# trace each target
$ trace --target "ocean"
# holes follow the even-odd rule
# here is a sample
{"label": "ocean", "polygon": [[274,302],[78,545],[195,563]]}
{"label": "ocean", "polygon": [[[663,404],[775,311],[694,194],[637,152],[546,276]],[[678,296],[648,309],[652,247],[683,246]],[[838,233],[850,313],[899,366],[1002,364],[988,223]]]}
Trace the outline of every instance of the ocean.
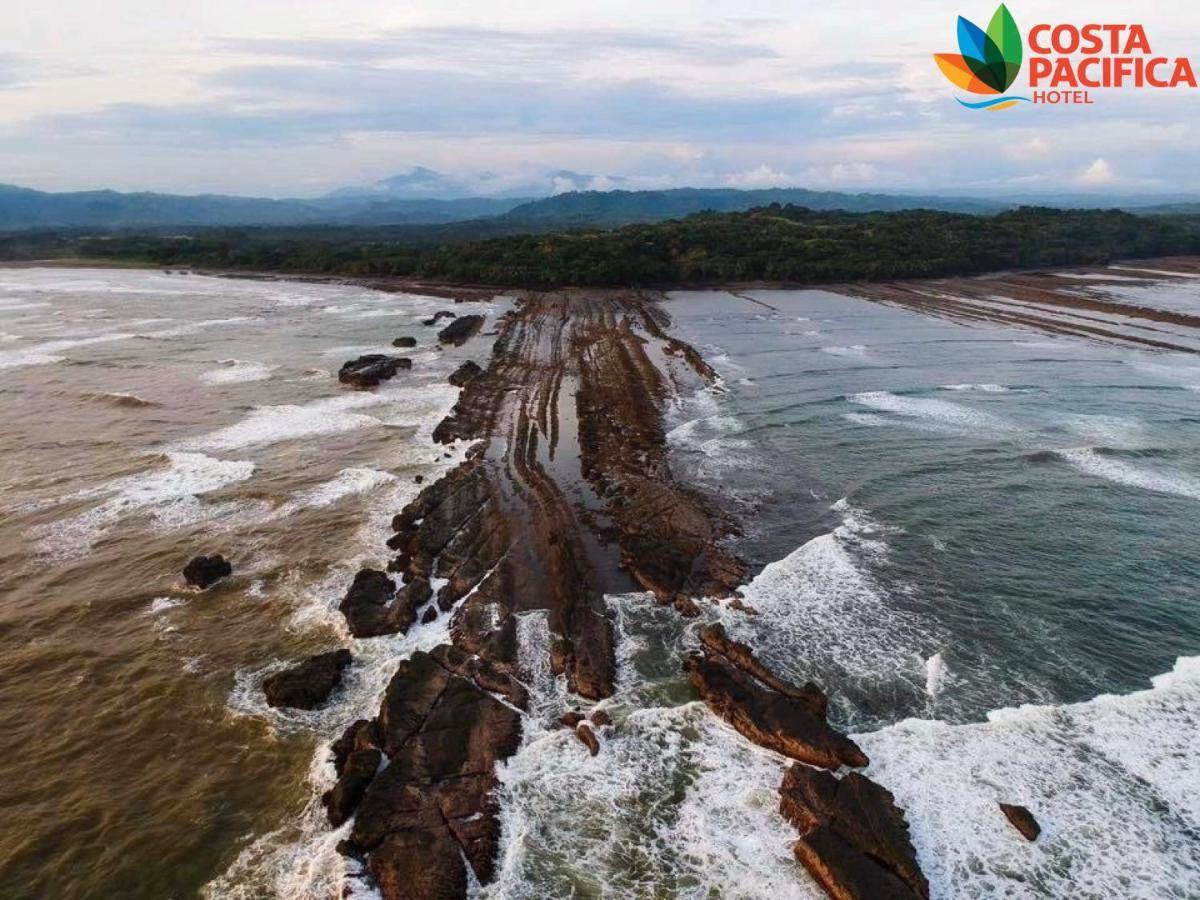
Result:
{"label": "ocean", "polygon": [[[718,384],[669,403],[667,425],[674,473],[733,513],[742,529],[732,544],[755,568],[743,595],[758,615],[705,607],[784,676],[818,682],[831,696],[831,716],[873,759],[867,774],[896,794],[936,897],[1200,897],[1200,357],[980,323],[964,325],[857,298],[811,291],[677,292],[665,300],[673,334],[693,344],[721,375]],[[467,304],[351,286],[113,270],[0,269],[0,634],[8,676],[0,698],[1,896],[319,898],[341,896],[343,863],[317,797],[333,781],[326,746],[351,720],[372,714],[398,660],[446,640],[447,616],[397,637],[351,640],[336,606],[358,567],[383,564],[390,516],[463,457],[429,438],[458,395],[445,378],[465,358],[486,365],[490,338],[439,351],[423,319],[441,308],[486,313],[488,333],[511,300]],[[566,686],[546,668],[530,673],[531,709],[521,748],[500,771],[504,830],[498,880],[473,892],[485,897],[822,897],[790,853],[796,833],[776,812],[783,759],[750,744],[691,698],[677,655],[695,643],[694,624],[637,592],[608,597],[618,636],[618,692],[604,703],[617,727],[595,758],[538,714],[563,708]],[[314,713],[266,707],[260,681],[299,656],[350,645],[356,660],[330,706]],[[341,362],[368,351],[410,355],[414,368],[374,391],[352,392],[335,379]],[[1129,302],[1200,314],[1200,280],[1181,278],[1150,288],[1116,279],[1108,289]],[[178,572],[198,552],[225,552],[235,576],[205,594],[186,589]],[[1044,828],[1038,843],[1026,844],[997,812],[997,800],[1029,805]],[[544,613],[525,613],[517,630],[524,658],[546,659]],[[410,352],[389,347],[402,334],[419,339]]]}

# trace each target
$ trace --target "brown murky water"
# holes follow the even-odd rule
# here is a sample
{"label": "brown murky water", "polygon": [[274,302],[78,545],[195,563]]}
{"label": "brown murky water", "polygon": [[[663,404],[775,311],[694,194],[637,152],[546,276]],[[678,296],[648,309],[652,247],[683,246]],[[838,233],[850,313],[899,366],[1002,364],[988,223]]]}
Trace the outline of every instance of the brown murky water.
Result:
{"label": "brown murky water", "polygon": [[[358,564],[377,560],[390,517],[415,493],[414,475],[434,476],[450,463],[427,437],[457,395],[445,377],[465,357],[484,362],[490,342],[482,337],[457,350],[434,351],[435,331],[418,322],[450,301],[380,293],[354,287],[242,281],[148,272],[0,269],[0,636],[5,661],[0,719],[0,897],[193,897],[217,877],[212,895],[263,896],[294,877],[311,883],[314,851],[265,863],[248,845],[274,832],[281,846],[298,837],[275,829],[303,827],[317,745],[360,707],[368,710],[392,669],[393,650],[385,640],[360,649],[336,712],[280,714],[264,706],[259,686],[263,672],[316,650],[348,645],[336,605]],[[402,333],[417,337],[413,370],[374,392],[356,392],[337,384],[341,362],[363,352],[385,352]],[[199,552],[224,552],[235,564],[235,577],[204,594],[187,590],[178,572]],[[496,315],[500,304],[466,304],[471,308]]]}

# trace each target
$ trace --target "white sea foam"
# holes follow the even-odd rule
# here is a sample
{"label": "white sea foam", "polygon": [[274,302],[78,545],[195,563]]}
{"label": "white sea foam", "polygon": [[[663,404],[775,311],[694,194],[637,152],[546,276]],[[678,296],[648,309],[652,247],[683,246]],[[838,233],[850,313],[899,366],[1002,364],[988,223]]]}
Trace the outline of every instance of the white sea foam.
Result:
{"label": "white sea foam", "polygon": [[[911,719],[873,733],[854,736],[873,761],[867,774],[890,789],[905,812],[934,897],[994,897],[1151,898],[1200,896],[1200,868],[1195,835],[1200,822],[1200,658],[1180,659],[1171,673],[1154,679],[1154,689],[1064,706],[1029,706],[992,712],[985,723],[958,725]],[[1035,843],[1026,842],[1006,821],[997,806],[1000,801],[1024,804],[1033,811],[1044,831]]]}
{"label": "white sea foam", "polygon": [[[758,617],[723,610],[721,617],[732,634],[756,647],[784,676],[801,683],[819,672],[833,683],[868,686],[895,685],[900,678],[915,695],[926,678],[922,662],[937,634],[934,627],[895,607],[886,588],[872,574],[872,566],[886,562],[888,529],[872,521],[866,513],[840,500],[833,508],[843,514],[844,523],[831,532],[812,539],[787,556],[766,566],[743,590],[745,602],[759,611]],[[797,635],[803,635],[804,654],[796,654]]]}
{"label": "white sea foam", "polygon": [[963,392],[1006,393],[1012,390],[1008,387],[1000,384],[990,383],[963,383],[961,384],[952,384],[942,385],[941,389],[950,391]]}
{"label": "white sea foam", "polygon": [[0,352],[0,369],[34,365],[50,364],[64,359],[63,351],[103,343],[126,340],[135,336],[131,333],[117,332],[82,338],[73,338],[46,342],[13,350]]}
{"label": "white sea foam", "polygon": [[255,467],[252,462],[219,460],[202,454],[174,452],[166,454],[166,467],[117,479],[106,484],[74,495],[74,499],[108,496],[104,502],[80,515],[53,523],[42,530],[40,549],[49,555],[70,557],[84,555],[109,527],[125,516],[136,513],[149,513],[163,524],[176,527],[200,521],[213,512],[198,499],[202,495],[247,479],[253,474]]}
{"label": "white sea foam", "polygon": [[201,382],[211,385],[217,385],[260,381],[268,379],[277,366],[260,363],[231,359],[221,360],[221,367],[204,373],[200,377]]}
{"label": "white sea foam", "polygon": [[381,405],[390,402],[391,398],[382,392],[358,392],[318,400],[302,405],[260,406],[239,422],[211,433],[185,441],[184,448],[214,452],[227,451],[297,439],[338,433],[380,425],[380,419],[352,411]]}
{"label": "white sea foam", "polygon": [[1119,484],[1149,491],[1200,500],[1200,479],[1177,471],[1152,469],[1136,465],[1130,461],[1100,454],[1093,448],[1070,448],[1054,451],[1062,458],[1081,472]]}
{"label": "white sea foam", "polygon": [[925,686],[926,695],[932,699],[936,699],[941,692],[946,680],[947,670],[943,654],[939,651],[925,660],[925,671],[926,675]]}
{"label": "white sea foam", "polygon": [[1145,445],[1146,437],[1144,424],[1135,419],[1110,415],[1064,413],[1059,415],[1060,421],[1073,432],[1099,445],[1116,448],[1137,448]]}
{"label": "white sea foam", "polygon": [[847,398],[850,402],[895,415],[894,424],[907,425],[907,420],[923,424],[931,423],[937,426],[947,426],[964,435],[997,436],[1011,436],[1020,433],[1020,429],[995,415],[960,404],[933,398],[903,396],[884,391],[875,391],[851,395]]}
{"label": "white sea foam", "polygon": [[290,505],[298,509],[329,506],[346,497],[364,494],[385,484],[395,481],[395,476],[387,472],[369,468],[348,468],[340,471],[335,478],[303,492],[291,501]]}

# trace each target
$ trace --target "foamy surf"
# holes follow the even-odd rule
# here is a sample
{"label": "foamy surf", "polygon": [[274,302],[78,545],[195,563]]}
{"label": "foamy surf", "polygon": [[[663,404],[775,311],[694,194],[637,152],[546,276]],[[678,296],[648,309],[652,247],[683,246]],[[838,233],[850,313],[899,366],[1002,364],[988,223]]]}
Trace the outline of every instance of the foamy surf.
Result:
{"label": "foamy surf", "polygon": [[1120,485],[1192,499],[1200,499],[1200,479],[1177,471],[1151,469],[1136,465],[1126,460],[1103,454],[1092,448],[1067,448],[1054,452],[1079,471]]}
{"label": "foamy surf", "polygon": [[230,359],[221,361],[221,368],[211,370],[201,374],[200,379],[203,383],[211,385],[219,385],[260,381],[268,379],[277,366],[247,361]]}
{"label": "foamy surf", "polygon": [[[920,859],[935,897],[963,897],[1182,898],[1200,895],[1200,867],[1196,860],[1196,832],[1200,815],[1200,657],[1180,659],[1171,673],[1153,679],[1153,689],[1065,706],[1029,706],[992,712],[985,723],[960,725],[924,720],[907,720],[875,732],[853,736],[873,761],[866,773],[890,789],[906,812]],[[1002,801],[1027,805],[1044,829],[1035,844],[1024,841],[1002,816],[997,804]]]}
{"label": "foamy surf", "polygon": [[94,543],[114,524],[125,516],[137,513],[149,513],[161,521],[177,527],[201,520],[208,514],[198,497],[251,477],[255,469],[253,462],[220,460],[198,453],[177,452],[165,454],[166,467],[119,479],[72,496],[77,499],[109,495],[105,502],[75,517],[53,523],[42,529],[38,543],[40,552],[53,557],[69,558],[86,554]]}

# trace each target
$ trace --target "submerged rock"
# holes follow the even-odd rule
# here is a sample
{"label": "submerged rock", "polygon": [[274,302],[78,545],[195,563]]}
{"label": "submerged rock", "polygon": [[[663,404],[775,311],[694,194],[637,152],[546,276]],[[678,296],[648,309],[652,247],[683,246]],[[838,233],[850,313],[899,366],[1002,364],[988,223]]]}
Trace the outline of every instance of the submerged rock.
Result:
{"label": "submerged rock", "polygon": [[271,707],[287,707],[309,710],[315,709],[324,704],[335,687],[341,682],[342,672],[351,662],[351,652],[345,648],[316,655],[299,664],[267,677],[264,681],[263,687],[267,702]]}
{"label": "submerged rock", "polygon": [[453,372],[449,378],[450,384],[457,387],[463,387],[469,382],[480,376],[484,371],[479,365],[472,361],[466,361]]}
{"label": "submerged rock", "polygon": [[481,328],[485,318],[480,315],[466,315],[456,319],[438,333],[438,338],[441,343],[459,346],[475,335]]}
{"label": "submerged rock", "polygon": [[1000,802],[999,807],[1008,820],[1028,841],[1033,842],[1040,836],[1041,828],[1033,814],[1024,806]]}
{"label": "submerged rock", "polygon": [[426,326],[434,326],[443,318],[455,319],[456,315],[455,313],[448,311],[439,311],[432,316],[422,321],[422,324]]}
{"label": "submerged rock", "polygon": [[340,382],[362,388],[377,386],[381,381],[390,379],[400,370],[411,369],[412,361],[406,358],[389,356],[382,354],[368,354],[347,362],[340,368],[338,377]]}
{"label": "submerged rock", "polygon": [[398,348],[414,348],[417,344],[417,340],[410,336],[402,336],[393,340],[392,345]]}
{"label": "submerged rock", "polygon": [[802,835],[793,848],[796,857],[830,896],[843,900],[910,900],[929,897],[929,885],[920,869],[902,809],[897,808],[891,792],[855,771],[840,780],[831,774],[794,763],[786,772],[780,790],[780,812]]}
{"label": "submerged rock", "polygon": [[859,767],[868,765],[869,759],[852,740],[828,725],[820,706],[807,697],[803,699],[766,688],[719,654],[692,653],[684,658],[684,668],[701,697],[712,711],[723,718],[745,737],[757,744],[809,765],[835,770],[844,764]]}
{"label": "submerged rock", "polygon": [[232,564],[219,554],[209,556],[197,556],[188,563],[183,570],[183,576],[188,584],[202,589],[206,589],[220,580],[232,574]]}

